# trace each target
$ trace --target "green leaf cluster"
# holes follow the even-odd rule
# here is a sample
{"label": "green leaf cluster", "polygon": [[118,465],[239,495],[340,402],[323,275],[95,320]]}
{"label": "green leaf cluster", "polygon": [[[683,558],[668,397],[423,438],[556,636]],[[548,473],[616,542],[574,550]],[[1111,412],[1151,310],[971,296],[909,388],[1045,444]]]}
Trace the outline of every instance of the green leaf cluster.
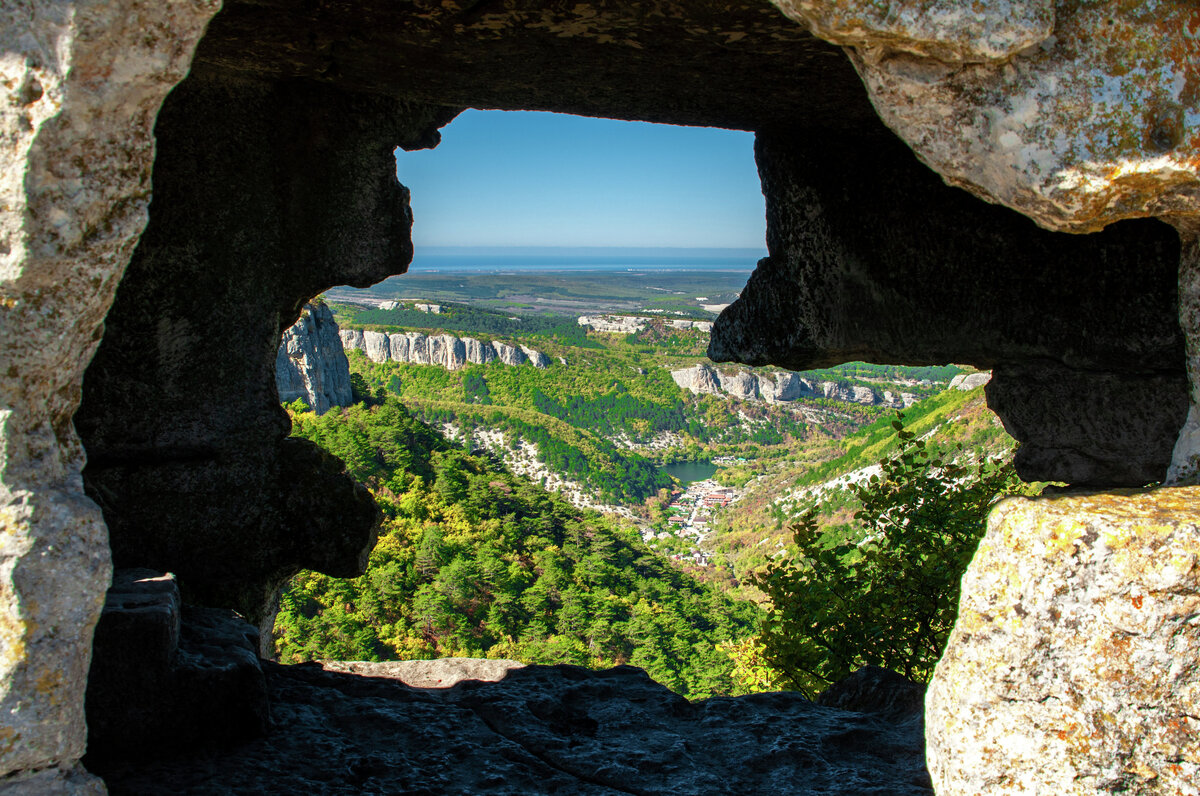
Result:
{"label": "green leaf cluster", "polygon": [[849,534],[828,534],[818,526],[815,509],[807,511],[791,526],[796,553],[770,565],[754,579],[773,606],[759,628],[761,655],[782,685],[812,695],[867,664],[891,669],[917,681],[927,681],[942,652],[956,616],[962,576],[984,532],[987,514],[1000,497],[1024,490],[1011,465],[994,460],[971,463],[961,444],[940,454],[904,427],[902,414],[892,424],[901,445],[898,453],[880,463],[880,472],[851,488],[861,507],[854,515],[856,528]]}

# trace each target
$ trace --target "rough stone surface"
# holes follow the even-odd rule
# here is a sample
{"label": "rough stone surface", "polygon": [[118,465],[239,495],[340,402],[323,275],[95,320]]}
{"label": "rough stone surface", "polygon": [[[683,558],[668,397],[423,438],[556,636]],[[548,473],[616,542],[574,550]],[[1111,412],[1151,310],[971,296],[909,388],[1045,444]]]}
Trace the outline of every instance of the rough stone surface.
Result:
{"label": "rough stone surface", "polygon": [[316,414],[322,414],[334,406],[346,406],[352,402],[349,366],[332,312],[324,303],[306,304],[299,320],[285,331],[278,350],[275,369],[276,383],[280,401],[286,404],[301,398]]}
{"label": "rough stone surface", "polygon": [[1174,447],[1166,483],[1173,485],[1200,485],[1200,223],[1179,225],[1184,244],[1179,273],[1179,312],[1180,324],[1185,333],[1190,397],[1189,413]]}
{"label": "rough stone surface", "polygon": [[[817,150],[783,133],[759,132],[755,149],[767,203],[769,257],[761,261],[739,299],[721,314],[714,327],[708,353],[713,360],[776,365],[798,371],[854,360],[929,365],[960,362],[995,371],[988,395],[1022,392],[1019,384],[1006,384],[1005,371],[1049,383],[1070,376],[1054,394],[1065,400],[1043,419],[1038,404],[1023,408],[1013,428],[1021,441],[1052,450],[1063,468],[1035,476],[1068,481],[1083,472],[1093,474],[1080,484],[1139,486],[1165,477],[1174,441],[1159,430],[1183,425],[1188,410],[1184,347],[1175,301],[1180,248],[1176,230],[1155,220],[1128,221],[1088,236],[1049,232],[1005,208],[986,205],[945,184],[914,159],[900,157],[901,142],[826,142]],[[1136,407],[1138,411],[1114,424],[1092,423],[1087,438],[1055,439],[1061,416],[1114,418],[1118,407]],[[1012,399],[996,409],[1003,419],[1018,408]],[[1121,463],[1113,472],[1095,465],[1107,461]],[[912,223],[912,207],[920,207],[923,222]],[[848,189],[857,182],[871,185],[869,192]]]}
{"label": "rough stone surface", "polygon": [[344,672],[369,677],[380,677],[394,679],[416,688],[448,688],[466,680],[495,682],[504,679],[510,671],[527,665],[514,660],[451,657],[439,659],[374,662],[352,661],[322,661],[321,665],[326,671]]}
{"label": "rough stone surface", "polygon": [[1043,42],[1054,30],[1055,8],[1054,0],[992,0],[985,4],[966,0],[914,0],[881,4],[870,0],[771,0],[788,16],[805,24],[820,37],[843,46],[891,49],[950,62],[1001,61]]}
{"label": "rough stone surface", "polygon": [[1022,212],[1048,228],[1082,232],[1095,231],[1116,220],[1147,216],[1194,215],[1200,212],[1200,184],[1193,161],[1200,153],[1200,80],[1195,73],[1200,10],[1192,4],[1166,0],[1141,2],[1075,0],[974,3],[956,0],[903,0],[892,3],[772,0],[784,10],[811,23],[816,34],[846,45],[883,120],[947,181]]}
{"label": "rough stone surface", "polygon": [[964,577],[959,617],[929,689],[926,712],[929,765],[938,794],[1064,793],[1200,794],[1200,582],[1200,487],[1150,491],[1007,500],[992,511],[986,536]]}
{"label": "rough stone surface", "polygon": [[926,686],[909,680],[900,674],[875,666],[865,666],[818,695],[815,701],[822,706],[855,711],[881,714],[900,719],[923,714]]}
{"label": "rough stone surface", "polygon": [[931,793],[923,762],[920,713],[900,719],[819,706],[795,694],[769,694],[689,703],[630,666],[597,672],[570,666],[511,669],[501,682],[464,682],[448,689],[415,689],[394,680],[323,671],[317,666],[267,667],[276,732],[227,754],[103,772],[111,792],[184,794],[248,792],[271,794],[309,793],[504,794],[645,794],[770,793],[900,796]]}
{"label": "rough stone surface", "polygon": [[114,290],[145,222],[154,145],[151,126],[162,99],[187,70],[196,41],[220,3],[204,0],[165,3],[136,0],[4,3],[0,10],[0,123],[5,131],[0,148],[0,619],[0,774],[35,769],[3,780],[11,792],[91,793],[96,786],[72,766],[84,749],[83,697],[91,637],[111,571],[105,531],[98,508],[82,494],[83,450],[71,424],[84,367],[94,352]]}
{"label": "rough stone surface", "polygon": [[968,391],[979,387],[984,386],[990,382],[992,374],[987,371],[967,374],[960,374],[953,377],[948,385],[948,389],[955,389],[963,391]]}
{"label": "rough stone surface", "polygon": [[88,747],[86,762],[90,768],[114,759],[135,760],[155,759],[169,753],[190,752],[237,743],[262,734],[270,722],[265,681],[258,659],[258,631],[231,611],[183,605],[173,576],[143,569],[117,570],[97,627],[87,691]]}
{"label": "rough stone surface", "polygon": [[395,333],[389,335],[372,331],[352,330],[340,330],[341,345],[348,350],[362,350],[369,359],[378,363],[393,361],[414,364],[432,364],[451,370],[460,370],[468,364],[488,364],[496,360],[507,365],[520,365],[528,362],[538,368],[550,367],[551,359],[543,353],[522,345],[515,346],[499,342],[485,342],[472,338],[461,338],[446,334],[429,336],[419,333]]}
{"label": "rough stone surface", "polygon": [[377,513],[369,494],[346,475],[342,464],[304,441],[287,439],[288,421],[276,393],[275,364],[282,331],[294,323],[308,298],[335,284],[367,285],[405,269],[412,252],[408,192],[396,180],[393,148],[431,146],[450,111],[294,82],[270,83],[197,65],[167,100],[156,124],[155,190],[149,221],[108,317],[105,338],[85,378],[83,404],[75,420],[89,452],[85,483],[109,522],[115,564],[175,572],[186,602],[233,608],[254,621],[267,621],[277,586],[301,567],[349,577],[360,572],[375,536]]}
{"label": "rough stone surface", "polygon": [[1174,376],[1101,373],[1073,370],[1048,361],[1029,365],[998,365],[986,389],[988,404],[999,416],[1010,435],[1021,442],[1013,461],[1020,476],[1027,481],[1055,480],[1077,485],[1106,486],[1140,486],[1164,480],[1168,461],[1188,409],[1187,387]]}
{"label": "rough stone surface", "polygon": [[18,773],[6,777],[0,784],[0,796],[104,796],[107,792],[102,780],[88,772],[81,764],[76,763],[71,765]]}
{"label": "rough stone surface", "polygon": [[[391,2],[387,0],[361,0],[349,14],[342,6],[312,5],[291,0],[228,0],[197,54],[197,61],[268,78],[310,80],[344,88],[451,106],[555,111],[594,116],[745,129],[784,124],[831,130],[883,129],[851,64],[837,48],[817,38],[761,0],[647,0],[635,4],[618,0],[548,4],[540,0]],[[763,101],[763,86],[770,86],[770,102]]]}

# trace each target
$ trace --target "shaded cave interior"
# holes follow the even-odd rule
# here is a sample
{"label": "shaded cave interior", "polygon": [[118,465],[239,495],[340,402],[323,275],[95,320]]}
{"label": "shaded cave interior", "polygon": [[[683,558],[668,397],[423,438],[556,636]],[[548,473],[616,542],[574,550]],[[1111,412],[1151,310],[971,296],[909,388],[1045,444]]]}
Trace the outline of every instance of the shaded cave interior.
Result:
{"label": "shaded cave interior", "polygon": [[107,319],[103,342],[86,376],[76,424],[88,453],[85,487],[105,512],[115,566],[174,572],[186,603],[235,610],[255,622],[270,622],[272,595],[299,568],[352,577],[362,571],[379,522],[369,493],[346,476],[341,463],[304,441],[291,439],[273,379],[278,340],[309,298],[337,284],[364,287],[405,271],[412,256],[408,191],[397,181],[393,150],[434,147],[439,129],[465,108],[536,110],[753,131],[766,206],[769,253],[712,333],[711,358],[801,370],[854,360],[913,365],[960,362],[995,371],[988,402],[1022,445],[1017,464],[1023,478],[1095,487],[1139,486],[1162,479],[1188,406],[1183,339],[1177,320],[1178,235],[1158,220],[1128,221],[1087,237],[1047,232],[1020,215],[947,186],[879,121],[853,68],[839,49],[814,38],[765,4],[699,2],[671,12],[655,3],[637,12],[612,3],[549,7],[531,2],[300,4],[279,0],[232,0],[213,20],[197,52],[191,73],[169,96],[158,118],[151,216]]}

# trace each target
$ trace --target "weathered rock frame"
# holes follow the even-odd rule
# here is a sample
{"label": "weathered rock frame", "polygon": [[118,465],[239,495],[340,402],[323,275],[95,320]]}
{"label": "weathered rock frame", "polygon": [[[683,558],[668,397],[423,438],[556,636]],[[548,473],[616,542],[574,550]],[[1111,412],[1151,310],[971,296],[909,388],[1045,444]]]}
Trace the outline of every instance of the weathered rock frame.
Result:
{"label": "weathered rock frame", "polygon": [[[307,298],[332,284],[368,284],[405,268],[411,253],[406,193],[395,179],[391,148],[431,146],[438,128],[463,107],[535,109],[754,130],[768,211],[770,256],[714,331],[713,356],[799,368],[854,358],[916,363],[960,361],[997,369],[988,398],[1025,446],[1020,463],[1025,475],[1106,487],[1162,479],[1174,449],[1173,481],[1195,481],[1200,437],[1200,247],[1185,214],[1196,210],[1188,168],[1200,90],[1146,88],[1145,128],[1119,155],[1156,154],[1159,159],[1096,201],[1011,182],[1010,138],[967,140],[965,157],[949,133],[898,100],[906,92],[929,91],[930,103],[1001,95],[1009,76],[1082,71],[1065,47],[1043,46],[1055,28],[1054,3],[1032,3],[1010,39],[988,27],[905,29],[911,18],[834,20],[822,12],[838,4],[781,1],[777,4],[849,52],[883,116],[940,174],[1058,229],[1091,230],[1124,217],[1168,216],[1185,240],[1155,220],[1127,222],[1090,238],[1041,231],[1009,209],[986,205],[938,180],[880,123],[849,60],[763,2],[563,6],[524,2],[322,4],[275,0],[228,2],[209,27],[188,77],[158,111],[167,91],[183,76],[215,2],[76,1],[3,11],[5,105],[4,258],[0,273],[0,527],[5,532],[0,587],[0,767],[8,787],[83,793],[100,787],[75,764],[83,752],[83,690],[94,624],[109,576],[109,547],[95,505],[83,495],[82,450],[70,421],[83,393],[77,424],[88,451],[87,490],[104,511],[116,563],[175,571],[186,598],[268,619],[274,586],[301,565],[347,575],[362,565],[375,523],[370,499],[314,448],[288,440],[272,374],[277,341]],[[1080,37],[1090,18],[1060,1],[1062,35]],[[1029,148],[1064,118],[1057,110],[1046,127],[1004,128]],[[1021,77],[1020,91],[1041,91],[1045,80]],[[970,118],[1016,113],[1001,103]],[[154,201],[148,191],[155,119]],[[1080,290],[1061,290],[1063,274],[1082,283]],[[963,170],[973,159],[989,165],[980,174]]]}

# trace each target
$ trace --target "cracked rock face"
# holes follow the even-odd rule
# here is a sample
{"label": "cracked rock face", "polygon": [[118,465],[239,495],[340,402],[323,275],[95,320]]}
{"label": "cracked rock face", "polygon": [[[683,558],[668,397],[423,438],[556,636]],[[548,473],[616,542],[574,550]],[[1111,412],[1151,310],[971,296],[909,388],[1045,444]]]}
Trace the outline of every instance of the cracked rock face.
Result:
{"label": "cracked rock face", "polygon": [[991,0],[987,4],[965,0],[944,0],[880,3],[873,0],[773,0],[774,4],[795,20],[807,23],[815,34],[837,44],[854,47],[891,47],[904,52],[954,62],[1003,60],[1045,40],[1053,30],[1055,16],[1053,0]]}
{"label": "cracked rock face", "polygon": [[162,792],[196,794],[233,790],[269,794],[316,793],[334,794],[399,793],[427,796],[486,793],[520,795],[554,793],[606,796],[641,794],[689,796],[720,793],[870,796],[903,796],[932,793],[922,759],[921,714],[903,710],[876,714],[820,706],[795,694],[781,693],[688,702],[631,666],[596,672],[573,666],[533,666],[489,673],[499,682],[462,682],[451,688],[412,688],[388,676],[386,663],[356,670],[384,674],[384,678],[324,671],[316,665],[266,666],[276,733],[227,754],[103,772],[113,793]]}
{"label": "cracked rock face", "polygon": [[926,709],[929,764],[938,794],[1052,793],[1067,796],[1103,793],[1200,794],[1200,629],[1195,618],[1200,611],[1200,487],[1005,501],[990,515],[988,532],[964,577],[959,617],[929,688]]}
{"label": "cracked rock face", "polygon": [[277,354],[275,369],[277,391],[281,402],[287,403],[301,398],[317,415],[322,414],[334,406],[348,406],[352,401],[349,366],[332,312],[324,303],[305,305],[301,318],[284,332]]}
{"label": "cracked rock face", "polygon": [[1200,152],[1200,79],[1193,66],[1200,53],[1200,9],[1193,4],[1167,0],[1089,2],[1085,0],[974,3],[963,0],[906,0],[884,4],[854,0],[771,0],[826,40],[846,45],[883,121],[911,145],[920,158],[949,182],[1024,213],[1046,228],[1088,233],[1123,218],[1197,214],[1200,185],[1194,163]]}

